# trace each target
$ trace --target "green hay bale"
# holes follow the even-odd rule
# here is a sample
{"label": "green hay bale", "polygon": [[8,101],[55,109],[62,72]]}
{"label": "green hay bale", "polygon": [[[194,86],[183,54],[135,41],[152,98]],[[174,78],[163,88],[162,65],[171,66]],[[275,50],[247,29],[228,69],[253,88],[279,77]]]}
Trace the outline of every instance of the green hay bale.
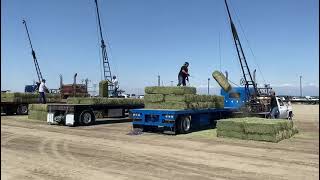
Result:
{"label": "green hay bale", "polygon": [[270,134],[274,134],[279,132],[280,131],[292,129],[292,122],[286,120],[270,119],[258,118],[247,118],[245,121],[244,126],[245,132],[248,133]]}
{"label": "green hay bale", "polygon": [[192,102],[194,103],[190,103],[188,107],[191,109],[204,109],[211,108],[215,108],[215,103],[213,102]]}
{"label": "green hay bale", "polygon": [[79,104],[80,103],[80,99],[78,98],[72,97],[68,97],[67,100],[67,102],[65,103],[70,104]]}
{"label": "green hay bale", "polygon": [[233,131],[226,131],[218,130],[217,128],[217,137],[221,137],[234,138],[243,139],[247,139],[247,134],[239,132]]}
{"label": "green hay bale", "polygon": [[47,121],[47,112],[45,111],[38,111],[32,110],[28,112],[28,119],[33,119],[38,120]]}
{"label": "green hay bale", "polygon": [[247,134],[247,139],[257,141],[261,141],[274,142],[276,143],[284,139],[283,131],[280,131],[280,132],[273,134]]}
{"label": "green hay bale", "polygon": [[165,95],[164,100],[166,102],[186,102],[186,96],[184,95],[180,95],[168,94],[170,95]]}
{"label": "green hay bale", "polygon": [[48,104],[29,104],[28,106],[28,110],[31,111],[43,111],[47,112],[48,110]]}
{"label": "green hay bale", "polygon": [[102,97],[108,97],[108,81],[104,80],[103,80],[99,82],[99,96]]}
{"label": "green hay bale", "polygon": [[145,102],[153,102],[151,103],[159,102],[163,102],[164,100],[164,95],[160,94],[145,94],[144,99]]}
{"label": "green hay bale", "polygon": [[225,132],[232,131],[238,132],[240,133],[244,133],[244,128],[243,121],[242,119],[238,119],[234,118],[235,119],[230,119],[218,120],[217,123],[216,128],[217,126],[217,130],[222,131],[227,131]]}
{"label": "green hay bale", "polygon": [[188,109],[188,105],[187,103],[179,102],[166,102],[162,103],[146,103],[145,106],[146,109]]}
{"label": "green hay bale", "polygon": [[215,107],[218,108],[224,108],[224,97],[222,96],[216,96],[214,97],[215,99]]}
{"label": "green hay bale", "polygon": [[232,88],[230,84],[226,78],[222,73],[218,71],[214,71],[212,74],[212,77],[216,80],[223,90],[227,92],[231,90]]}
{"label": "green hay bale", "polygon": [[196,94],[196,88],[194,87],[181,87],[163,86],[153,86],[151,87],[146,87],[145,89],[145,93],[148,94],[173,94],[177,95],[192,94]]}

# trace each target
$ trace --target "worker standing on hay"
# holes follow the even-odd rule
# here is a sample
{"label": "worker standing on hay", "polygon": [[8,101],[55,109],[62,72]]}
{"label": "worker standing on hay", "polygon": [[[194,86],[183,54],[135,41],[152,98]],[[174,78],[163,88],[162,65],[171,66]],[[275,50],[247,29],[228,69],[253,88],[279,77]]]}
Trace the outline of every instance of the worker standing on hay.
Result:
{"label": "worker standing on hay", "polygon": [[114,75],[112,79],[111,83],[114,87],[113,96],[115,97],[119,96],[118,95],[119,84],[117,79],[115,75]]}
{"label": "worker standing on hay", "polygon": [[277,102],[276,98],[275,93],[273,90],[271,93],[271,106],[270,117],[271,119],[275,119],[275,118],[278,113],[278,109]]}
{"label": "worker standing on hay", "polygon": [[182,86],[180,85],[186,86],[186,81],[190,82],[189,81],[189,78],[188,77],[190,76],[188,72],[188,68],[189,64],[188,62],[185,62],[181,68],[179,73],[178,76],[178,82],[177,86]]}
{"label": "worker standing on hay", "polygon": [[46,80],[44,79],[43,78],[39,86],[40,100],[41,103],[46,104],[46,101],[45,92],[48,92],[48,89],[45,85]]}

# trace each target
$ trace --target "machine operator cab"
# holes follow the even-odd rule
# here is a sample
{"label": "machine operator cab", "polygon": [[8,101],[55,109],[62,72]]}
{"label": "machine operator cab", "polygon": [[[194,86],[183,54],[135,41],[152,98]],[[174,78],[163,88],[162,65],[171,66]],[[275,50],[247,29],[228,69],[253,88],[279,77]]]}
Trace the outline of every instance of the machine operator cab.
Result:
{"label": "machine operator cab", "polygon": [[[249,99],[246,94],[245,89],[244,87],[232,87],[232,89],[228,92],[227,92],[222,89],[221,90],[220,94],[222,95],[220,96],[224,96],[224,107],[227,108],[239,109],[244,106]],[[279,97],[276,97],[278,108],[278,112],[276,116],[276,118],[285,119],[289,119],[291,120],[293,116],[292,107],[290,102],[286,103],[282,101]],[[253,92],[253,89],[250,89],[250,92]]]}

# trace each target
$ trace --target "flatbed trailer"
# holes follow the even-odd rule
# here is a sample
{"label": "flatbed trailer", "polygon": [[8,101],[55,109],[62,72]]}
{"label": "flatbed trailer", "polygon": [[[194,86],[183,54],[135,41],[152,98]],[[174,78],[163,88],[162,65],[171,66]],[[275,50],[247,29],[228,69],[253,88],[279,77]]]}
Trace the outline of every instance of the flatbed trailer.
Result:
{"label": "flatbed trailer", "polygon": [[120,113],[119,117],[124,117],[127,110],[139,108],[143,108],[145,106],[141,105],[121,105],[101,104],[48,104],[48,111],[47,120],[48,124],[61,124],[65,125],[70,126],[84,125],[85,126],[94,124],[96,119],[94,112],[95,111],[101,111],[116,110],[119,115],[119,111]]}
{"label": "flatbed trailer", "polygon": [[233,112],[238,110],[234,108],[222,108],[220,109],[216,108],[211,109],[199,109],[195,110],[191,109],[186,110],[158,109],[133,109],[129,112],[132,119],[133,128],[140,129],[146,131],[156,129],[163,130],[164,133],[169,134],[188,133],[196,129],[200,129],[207,126],[208,127],[215,124],[216,120],[221,119],[228,118],[232,116]]}

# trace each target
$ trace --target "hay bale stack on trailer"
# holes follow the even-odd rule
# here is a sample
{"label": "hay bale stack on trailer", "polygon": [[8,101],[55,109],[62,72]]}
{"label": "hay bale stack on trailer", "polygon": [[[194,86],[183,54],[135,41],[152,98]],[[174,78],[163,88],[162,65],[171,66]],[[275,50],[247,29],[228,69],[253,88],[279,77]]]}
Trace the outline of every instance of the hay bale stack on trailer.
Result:
{"label": "hay bale stack on trailer", "polygon": [[[1,94],[1,107],[2,111],[8,115],[15,114],[13,113],[20,114],[27,114],[28,112],[28,104],[37,103],[39,103],[39,94],[31,93],[21,93],[17,92],[13,93],[3,92]],[[61,102],[60,95],[58,94],[53,94],[49,93],[45,95],[48,103],[52,103]]]}
{"label": "hay bale stack on trailer", "polygon": [[217,108],[223,108],[224,104],[224,99],[222,96],[210,95],[196,95],[196,87],[145,87],[145,95],[144,99],[145,103],[145,108],[148,109],[196,109]]}
{"label": "hay bale stack on trailer", "polygon": [[259,141],[278,142],[284,139],[288,139],[298,132],[298,130],[292,121],[275,119],[268,119],[252,117],[250,118],[236,118],[221,120],[217,122],[217,136],[220,137],[235,138],[242,139]]}

